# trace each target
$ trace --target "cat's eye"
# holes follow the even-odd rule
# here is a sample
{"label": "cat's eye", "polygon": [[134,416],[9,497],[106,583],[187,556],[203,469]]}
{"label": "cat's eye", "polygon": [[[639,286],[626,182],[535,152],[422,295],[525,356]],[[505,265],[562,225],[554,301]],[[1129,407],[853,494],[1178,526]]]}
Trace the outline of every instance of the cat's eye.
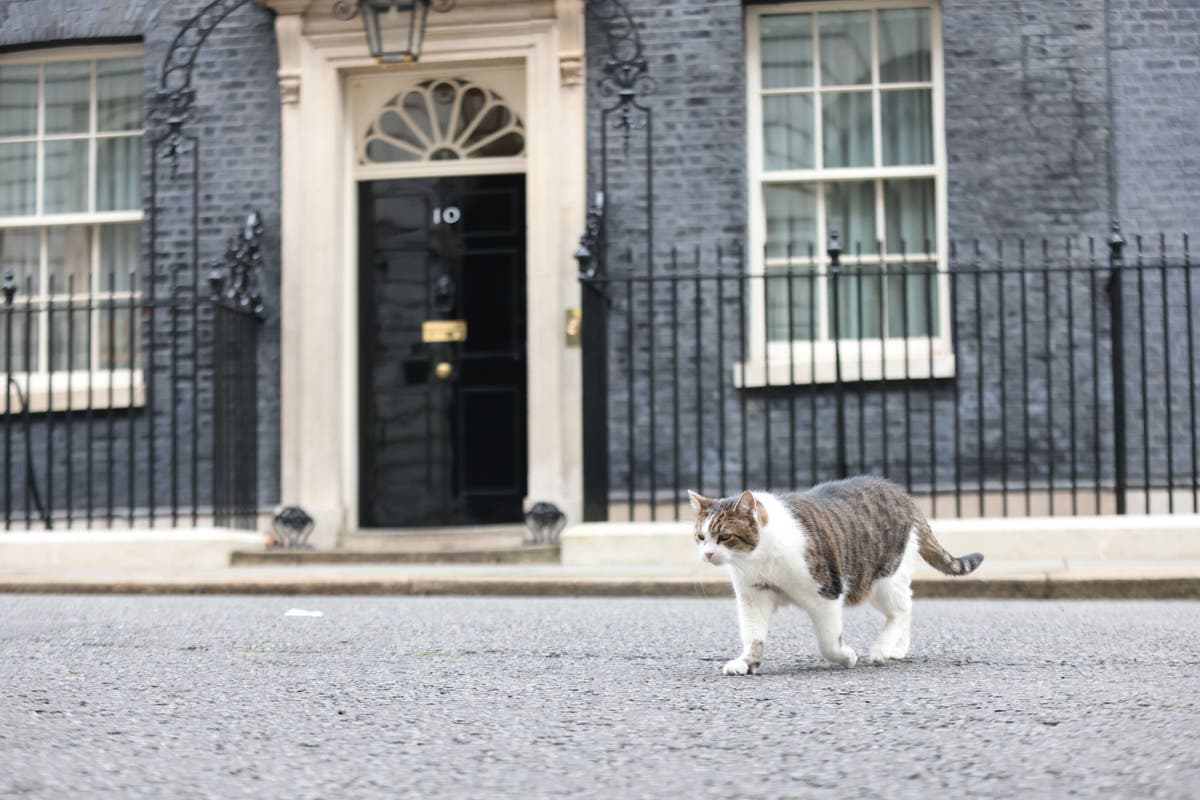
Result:
{"label": "cat's eye", "polygon": [[716,542],[719,544],[724,544],[731,537],[727,534],[718,534],[716,537]]}

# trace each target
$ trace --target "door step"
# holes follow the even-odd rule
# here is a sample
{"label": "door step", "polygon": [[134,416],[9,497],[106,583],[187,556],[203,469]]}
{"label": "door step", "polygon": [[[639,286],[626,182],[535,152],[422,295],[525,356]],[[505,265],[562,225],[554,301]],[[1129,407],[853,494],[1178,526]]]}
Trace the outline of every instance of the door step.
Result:
{"label": "door step", "polygon": [[521,525],[487,525],[483,526],[436,528],[377,529],[366,529],[342,535],[339,540],[339,550],[358,552],[423,552],[482,551],[521,548],[528,531]]}
{"label": "door step", "polygon": [[232,553],[230,563],[234,566],[346,564],[537,564],[560,563],[560,545],[532,545],[521,547],[501,547],[482,549],[405,550],[292,550],[236,551]]}

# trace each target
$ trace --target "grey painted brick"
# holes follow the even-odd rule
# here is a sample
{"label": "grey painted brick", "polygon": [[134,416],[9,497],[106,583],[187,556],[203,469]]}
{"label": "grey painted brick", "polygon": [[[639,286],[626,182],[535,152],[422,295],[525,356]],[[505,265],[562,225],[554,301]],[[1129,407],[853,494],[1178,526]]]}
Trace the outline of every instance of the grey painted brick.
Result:
{"label": "grey painted brick", "polygon": [[[108,434],[108,414],[98,412],[92,425],[91,503],[107,514],[109,484],[120,514],[128,504],[130,459],[133,463],[134,505],[144,507],[150,500],[148,488],[152,474],[155,483],[154,504],[161,507],[172,501],[172,474],[176,475],[176,498],[183,504],[207,505],[211,499],[211,363],[206,280],[209,264],[223,253],[227,237],[239,230],[247,211],[259,210],[265,222],[263,293],[269,316],[258,337],[259,502],[268,505],[278,500],[279,426],[278,239],[279,223],[279,107],[276,77],[277,61],[271,13],[252,2],[232,12],[211,34],[197,55],[191,82],[196,91],[195,118],[185,129],[201,141],[197,247],[199,264],[191,260],[191,184],[188,174],[174,180],[160,174],[158,185],[157,275],[149,275],[150,173],[155,130],[148,128],[144,141],[143,295],[180,297],[192,308],[193,286],[200,288],[199,314],[184,309],[174,318],[164,308],[145,320],[141,331],[145,350],[154,350],[146,365],[150,407],[133,413],[133,439],[129,439],[129,412],[112,413],[113,434]],[[0,3],[0,46],[7,48],[86,43],[94,39],[137,38],[145,48],[145,106],[147,111],[159,87],[162,63],[181,26],[207,4],[206,0],[111,0],[67,4],[10,0]],[[68,430],[76,456],[69,466],[76,515],[88,502],[87,422],[36,415],[30,423],[37,483],[43,496],[54,485],[53,505],[61,511],[66,504]],[[22,426],[13,425],[12,495],[4,504],[20,516],[27,504]],[[53,436],[54,466],[47,466],[47,436]],[[173,380],[168,364],[173,353],[181,379]],[[199,350],[193,352],[193,326]],[[173,416],[178,434],[171,436]]]}
{"label": "grey painted brick", "polygon": [[1200,50],[1200,15],[1194,2],[1157,3],[1146,0],[1132,0],[1110,18],[1115,109],[1119,216],[1135,229],[1153,233],[1160,230],[1175,234],[1193,229],[1200,214],[1200,152],[1195,133],[1200,127],[1200,69],[1196,57]]}
{"label": "grey painted brick", "polygon": [[[1068,239],[1079,274],[1051,292],[1049,316],[1040,302],[1026,298],[1031,350],[1022,362],[1013,326],[1021,324],[1020,280],[1006,277],[1002,292],[984,287],[979,316],[974,315],[974,279],[966,277],[958,297],[957,378],[913,387],[897,382],[847,391],[848,449],[852,467],[876,470],[922,485],[962,478],[992,485],[1023,477],[1027,457],[1033,482],[1071,475],[1070,443],[1075,443],[1075,474],[1111,482],[1113,433],[1109,310],[1103,291],[1105,276],[1087,272],[1087,236],[1095,237],[1100,265],[1108,220],[1117,215],[1131,232],[1170,232],[1173,251],[1200,211],[1197,82],[1200,17],[1192,1],[1111,0],[1106,20],[1103,0],[981,3],[945,0],[943,10],[950,236],[963,244],[959,264],[970,264],[970,240],[983,239],[987,263],[1012,265],[1015,239],[1028,239],[1032,264],[1044,236],[1061,267]],[[743,6],[738,1],[628,0],[657,89],[640,100],[652,113],[653,201],[647,206],[645,129],[632,130],[627,152],[598,84],[606,53],[594,25],[587,32],[590,185],[599,189],[602,127],[607,138],[610,267],[694,275],[697,268],[741,270],[738,246],[746,240],[746,128]],[[684,281],[653,296],[613,297],[610,419],[614,487],[628,480],[627,445],[632,440],[634,490],[645,492],[652,459],[659,488],[675,481],[674,442],[679,441],[681,482],[698,478],[709,488],[723,470],[731,487],[771,480],[802,484],[828,475],[835,457],[835,393],[827,386],[740,392],[731,385],[742,301],[732,280],[718,303],[716,281]],[[214,259],[248,208],[257,206],[267,221],[267,308],[278,309],[278,105],[270,14],[252,5],[235,13],[212,35],[196,66],[199,115],[192,128],[204,139],[200,261]],[[1174,444],[1172,468],[1191,469],[1186,412],[1196,395],[1194,352],[1187,348],[1185,286],[1170,286],[1167,336],[1163,336],[1159,279],[1146,268],[1144,303],[1137,305],[1136,272],[1124,279],[1131,475],[1165,472],[1167,442]],[[142,36],[147,50],[147,94],[154,92],[158,66],[179,25],[203,3],[153,0],[56,5],[0,1],[0,47],[104,37]],[[259,350],[263,502],[278,497],[278,317],[271,313]],[[182,202],[166,187],[158,289],[192,281]],[[1076,431],[1061,412],[1070,337],[1065,321],[1068,296],[1075,314]],[[699,297],[702,351],[696,352],[694,327],[677,329],[679,359],[673,358],[671,310],[689,319]],[[181,400],[175,412],[189,420],[210,401],[201,387],[196,404]],[[190,321],[182,319],[173,345],[190,360]],[[1007,332],[1004,382],[999,371],[1001,330]],[[654,248],[648,252],[647,210],[653,210]],[[1156,241],[1146,238],[1145,264],[1154,264]],[[864,437],[860,464],[857,427],[860,397]],[[899,446],[907,437],[922,444],[916,455]],[[992,242],[1000,237],[1010,243],[1002,261]],[[632,365],[623,351],[630,332],[634,343]],[[727,428],[722,442],[714,436],[722,415]],[[726,349],[720,364],[714,352],[718,339]]]}
{"label": "grey painted brick", "polygon": [[[1026,278],[1023,304],[1019,275],[962,275],[957,290],[956,379],[846,387],[844,402],[849,469],[882,472],[921,489],[956,481],[985,486],[1113,483],[1114,437],[1110,308],[1104,271],[1108,220],[1120,215],[1135,250],[1133,230],[1168,231],[1171,263],[1180,259],[1180,236],[1198,216],[1196,127],[1195,18],[1188,3],[1168,14],[1153,3],[1113,3],[1113,19],[1105,20],[1103,0],[982,3],[948,0],[942,4],[950,238],[960,244],[951,269],[971,269],[973,240],[981,240],[984,267],[1018,269],[1017,240],[1027,240],[1026,266],[1041,270],[1045,244],[1054,272],[1048,294],[1041,273]],[[610,460],[613,495],[669,497],[680,483],[716,491],[750,486],[800,486],[832,476],[836,465],[836,391],[830,386],[735,390],[732,371],[742,346],[740,282],[727,280],[719,303],[715,280],[685,280],[647,292],[645,283],[613,285],[610,321]],[[607,122],[610,270],[682,275],[743,270],[736,248],[745,238],[747,189],[742,10],[737,3],[629,2],[658,91],[639,99],[653,113],[654,257],[646,253],[645,143],[635,130],[627,155],[603,110],[615,102],[597,91],[606,53],[604,41],[593,29],[588,38],[591,180],[600,182],[601,128]],[[1194,469],[1189,410],[1197,395],[1197,364],[1185,328],[1200,295],[1185,292],[1183,272],[1172,272],[1164,337],[1161,280],[1148,269],[1139,277],[1132,268],[1124,281],[1128,474],[1166,480],[1168,441],[1176,478]],[[1110,123],[1107,67],[1113,67],[1115,133]],[[1146,263],[1157,263],[1156,240],[1146,239]],[[1162,34],[1169,22],[1180,40],[1163,45]],[[1115,138],[1117,170],[1110,174],[1109,150]],[[700,307],[700,347],[695,346],[697,293]],[[1076,414],[1066,413],[1073,391]]]}

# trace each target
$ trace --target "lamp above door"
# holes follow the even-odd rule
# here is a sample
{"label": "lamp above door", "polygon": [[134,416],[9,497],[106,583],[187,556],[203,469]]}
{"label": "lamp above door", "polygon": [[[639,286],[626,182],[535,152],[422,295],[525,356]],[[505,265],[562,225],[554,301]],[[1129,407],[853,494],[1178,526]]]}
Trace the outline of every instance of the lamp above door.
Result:
{"label": "lamp above door", "polygon": [[411,63],[418,61],[423,43],[429,10],[445,13],[454,7],[456,0],[336,0],[333,5],[333,15],[340,19],[349,19],[361,14],[370,52],[380,65]]}

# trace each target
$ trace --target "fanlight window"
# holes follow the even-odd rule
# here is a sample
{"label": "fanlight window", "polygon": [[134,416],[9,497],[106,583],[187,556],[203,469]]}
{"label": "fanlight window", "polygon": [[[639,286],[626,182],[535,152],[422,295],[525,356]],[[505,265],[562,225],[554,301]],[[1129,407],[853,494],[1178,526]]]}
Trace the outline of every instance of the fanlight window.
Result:
{"label": "fanlight window", "polygon": [[519,156],[523,154],[525,145],[523,123],[497,93],[472,81],[454,78],[428,80],[393,98],[386,104],[368,129],[360,155],[361,164]]}

